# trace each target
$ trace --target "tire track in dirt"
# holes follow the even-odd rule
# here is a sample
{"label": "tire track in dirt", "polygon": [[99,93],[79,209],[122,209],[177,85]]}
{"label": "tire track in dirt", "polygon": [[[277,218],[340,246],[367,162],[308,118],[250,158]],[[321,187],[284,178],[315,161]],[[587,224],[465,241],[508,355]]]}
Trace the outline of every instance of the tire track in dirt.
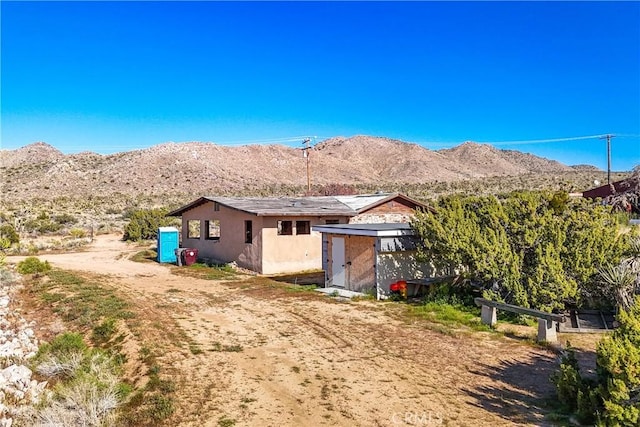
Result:
{"label": "tire track in dirt", "polygon": [[173,275],[168,267],[150,263],[133,263],[126,256],[140,250],[110,238],[97,244],[97,252],[44,256],[55,266],[110,275],[110,282],[128,296],[141,314],[146,336],[137,339],[158,341],[158,348],[166,351],[158,359],[164,370],[178,385],[175,395],[176,414],[166,424],[185,426],[217,426],[221,419],[235,420],[237,426],[298,426],[302,425],[379,426],[405,425],[403,415],[410,411],[415,422],[431,417],[428,425],[544,425],[540,410],[521,410],[549,390],[547,360],[554,357],[546,350],[478,334],[470,336],[452,337],[428,330],[423,322],[410,323],[387,310],[384,305],[367,302],[338,303],[327,297],[283,293],[273,289],[248,289],[218,282]]}

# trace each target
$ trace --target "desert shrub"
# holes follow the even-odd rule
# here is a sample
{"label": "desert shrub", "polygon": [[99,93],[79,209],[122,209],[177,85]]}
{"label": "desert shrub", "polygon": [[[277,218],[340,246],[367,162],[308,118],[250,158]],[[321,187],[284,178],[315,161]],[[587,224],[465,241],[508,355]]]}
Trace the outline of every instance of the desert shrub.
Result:
{"label": "desert shrub", "polygon": [[91,338],[93,342],[97,344],[101,344],[106,342],[110,340],[116,330],[116,323],[115,319],[107,319],[98,325],[93,328]]}
{"label": "desert shrub", "polygon": [[115,207],[107,207],[105,210],[105,214],[111,215],[122,214],[123,212],[123,210],[119,208]]}
{"label": "desert shrub", "polygon": [[19,243],[19,236],[13,225],[5,223],[5,224],[0,225],[0,238],[8,240],[10,244]]}
{"label": "desert shrub", "polygon": [[67,213],[65,213],[58,215],[54,216],[53,220],[57,223],[61,225],[69,225],[77,223],[78,221],[75,217]]}
{"label": "desert shrub", "polygon": [[570,411],[574,411],[577,407],[578,394],[582,386],[582,379],[578,363],[574,349],[571,348],[568,342],[567,347],[561,361],[559,371],[552,375],[551,380],[555,384],[559,402],[565,406]]}
{"label": "desert shrub", "polygon": [[55,337],[51,342],[42,344],[39,349],[36,357],[40,357],[46,354],[52,354],[57,356],[77,352],[84,352],[87,348],[87,347],[83,340],[82,335],[75,333],[64,333]]}
{"label": "desert shrub", "polygon": [[606,337],[598,344],[597,353],[597,361],[604,409],[602,419],[606,425],[635,426],[640,425],[640,296],[636,296],[634,304],[627,310],[622,310],[618,315],[619,326],[611,336]]}
{"label": "desert shrub", "polygon": [[87,347],[81,335],[76,333],[64,333],[55,337],[51,342],[42,344],[39,348],[34,360],[36,371],[42,375],[49,377],[72,377],[79,368],[82,363]]}
{"label": "desert shrub", "polygon": [[640,296],[637,296],[633,305],[627,310],[621,310],[617,318],[619,325],[610,336],[603,338],[597,346],[597,379],[585,379],[581,377],[577,360],[572,350],[568,351],[560,366],[560,371],[552,375],[551,379],[556,385],[559,400],[564,406],[567,412],[576,414],[579,421],[585,425],[620,426],[640,426]]}
{"label": "desert shrub", "polygon": [[39,258],[35,257],[28,257],[22,261],[18,263],[17,267],[17,271],[21,274],[41,274],[46,272],[50,270],[51,268],[50,264],[46,261],[42,262]]}
{"label": "desert shrub", "polygon": [[23,413],[21,421],[26,425],[85,425],[89,426],[114,425],[115,417],[114,411],[124,400],[131,391],[131,387],[120,382],[118,376],[120,369],[118,362],[103,350],[89,349],[83,341],[81,335],[74,333],[66,333],[58,336],[48,343],[41,346],[34,360],[36,372],[49,378],[56,378],[55,392],[51,398],[40,403],[31,414]]}
{"label": "desert shrub", "polygon": [[9,240],[4,238],[0,238],[0,271],[4,271],[6,264],[6,257],[5,250],[9,248],[10,244]]}
{"label": "desert shrub", "polygon": [[57,222],[51,220],[48,216],[41,214],[35,219],[29,219],[24,222],[24,229],[29,232],[34,232],[42,234],[49,233],[53,233],[58,231],[62,229],[63,225]]}
{"label": "desert shrub", "polygon": [[555,308],[562,308],[566,302],[577,303],[580,297],[579,285],[591,283],[595,280],[599,266],[618,263],[625,248],[625,237],[620,237],[618,227],[607,208],[584,200],[568,201],[564,193],[534,192],[517,192],[501,198],[493,196],[447,196],[438,201],[436,213],[418,212],[412,224],[420,240],[418,260],[431,263],[443,271],[459,270],[468,278],[484,289],[486,297],[549,311]]}
{"label": "desert shrub", "polygon": [[148,209],[146,210],[137,210],[131,213],[129,223],[125,226],[123,239],[135,241],[151,239],[157,238],[157,231],[159,227],[175,225],[177,220],[166,216],[168,210],[164,209]]}
{"label": "desert shrub", "polygon": [[79,228],[72,228],[69,232],[69,234],[72,238],[77,239],[83,238],[86,237],[87,233],[86,230]]}
{"label": "desert shrub", "polygon": [[567,348],[562,358],[559,370],[551,375],[551,380],[555,384],[558,399],[563,411],[569,414],[576,414],[578,420],[584,425],[593,425],[596,420],[602,405],[596,381],[582,377],[574,349],[573,350],[567,342]]}

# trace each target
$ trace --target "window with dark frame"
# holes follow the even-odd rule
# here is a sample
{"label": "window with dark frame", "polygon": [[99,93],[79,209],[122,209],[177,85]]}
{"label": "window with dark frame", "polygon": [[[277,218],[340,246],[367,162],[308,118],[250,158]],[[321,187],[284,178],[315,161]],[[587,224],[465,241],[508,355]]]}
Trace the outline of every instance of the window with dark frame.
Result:
{"label": "window with dark frame", "polygon": [[336,219],[327,219],[326,221],[325,219],[325,224],[328,225],[332,225],[339,224],[340,222],[340,220]]}
{"label": "window with dark frame", "polygon": [[310,221],[296,221],[296,235],[307,235],[311,233]]}
{"label": "window with dark frame", "polygon": [[187,224],[188,232],[188,238],[191,239],[200,239],[201,235],[201,220],[188,220]]}
{"label": "window with dark frame", "polygon": [[209,240],[219,240],[220,238],[220,221],[218,220],[209,220],[205,221],[206,239]]}
{"label": "window with dark frame", "polygon": [[214,202],[214,211],[218,211],[220,210],[220,206],[218,202]]}
{"label": "window with dark frame", "polygon": [[277,234],[280,235],[292,235],[293,233],[293,225],[292,221],[288,220],[278,220],[277,225]]}
{"label": "window with dark frame", "polygon": [[245,243],[252,243],[252,221],[250,220],[245,220]]}

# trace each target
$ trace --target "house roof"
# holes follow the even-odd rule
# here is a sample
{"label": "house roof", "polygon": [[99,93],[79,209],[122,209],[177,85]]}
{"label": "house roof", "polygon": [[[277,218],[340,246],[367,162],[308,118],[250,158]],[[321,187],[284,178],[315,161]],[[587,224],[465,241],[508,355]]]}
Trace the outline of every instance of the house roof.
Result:
{"label": "house roof", "polygon": [[623,192],[626,190],[625,186],[626,180],[619,180],[621,181],[612,182],[611,184],[607,184],[584,191],[582,194],[584,198],[593,198],[591,199],[600,198],[604,198],[608,196],[612,195],[618,192]]}
{"label": "house roof", "polygon": [[388,198],[389,194],[368,194],[364,195],[356,195],[336,196],[333,197],[338,200],[352,209],[356,211],[359,211],[372,205],[376,205],[380,202]]}
{"label": "house roof", "polygon": [[414,209],[418,208],[423,209],[431,209],[430,207],[416,200],[409,198],[409,197],[399,193],[378,193],[374,194],[355,195],[341,196],[333,196],[338,200],[360,213],[364,212],[386,202],[396,199],[400,199],[410,206]]}
{"label": "house roof", "polygon": [[180,216],[185,212],[208,202],[215,202],[230,208],[260,216],[354,216],[393,199],[400,198],[413,208],[431,209],[429,207],[404,195],[396,193],[343,196],[290,197],[202,197],[184,206],[169,213],[168,216]]}
{"label": "house roof", "polygon": [[358,214],[354,210],[330,196],[321,196],[317,197],[281,197],[275,198],[253,197],[203,197],[191,203],[169,213],[168,216],[180,216],[187,211],[208,202],[215,202],[233,209],[259,216],[351,216]]}
{"label": "house roof", "polygon": [[374,224],[346,224],[324,225],[313,225],[311,230],[324,233],[347,235],[358,235],[362,236],[385,237],[410,236],[415,234],[409,223],[376,223]]}

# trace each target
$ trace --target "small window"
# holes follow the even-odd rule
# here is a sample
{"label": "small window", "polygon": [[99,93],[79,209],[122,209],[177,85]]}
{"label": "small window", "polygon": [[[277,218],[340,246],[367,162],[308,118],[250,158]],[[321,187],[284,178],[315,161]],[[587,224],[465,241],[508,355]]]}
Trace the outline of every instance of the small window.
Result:
{"label": "small window", "polygon": [[310,225],[310,221],[296,221],[296,234],[299,235],[306,235],[310,234],[311,230]]}
{"label": "small window", "polygon": [[219,220],[207,220],[209,221],[205,221],[205,229],[207,230],[206,239],[209,240],[219,240],[220,238],[220,224]]}
{"label": "small window", "polygon": [[189,220],[187,224],[188,228],[188,238],[191,239],[200,239],[201,227],[201,221],[199,220]]}
{"label": "small window", "polygon": [[245,220],[245,243],[252,243],[252,221],[250,220]]}
{"label": "small window", "polygon": [[293,228],[292,221],[282,221],[278,220],[277,225],[278,235],[292,235],[293,233]]}
{"label": "small window", "polygon": [[214,202],[214,211],[219,211],[220,209],[220,204],[218,202]]}
{"label": "small window", "polygon": [[329,219],[325,220],[325,222],[326,225],[330,225],[339,224],[340,222],[340,220],[336,219]]}

